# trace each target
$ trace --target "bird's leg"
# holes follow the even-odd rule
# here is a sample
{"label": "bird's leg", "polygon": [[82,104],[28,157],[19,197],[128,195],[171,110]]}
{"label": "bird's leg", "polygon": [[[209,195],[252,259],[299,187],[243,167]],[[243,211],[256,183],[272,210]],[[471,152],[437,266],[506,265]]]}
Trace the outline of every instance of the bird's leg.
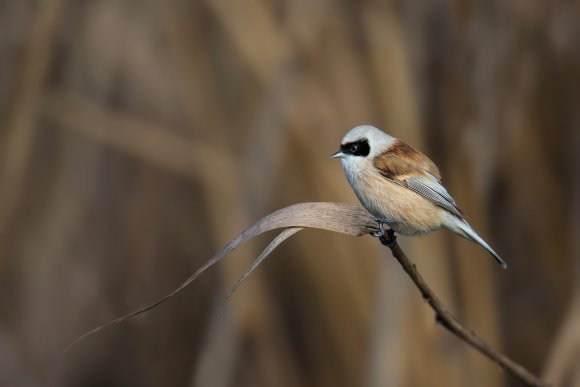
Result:
{"label": "bird's leg", "polygon": [[383,245],[387,246],[387,247],[391,248],[395,247],[397,243],[396,238],[395,232],[394,230],[390,228],[385,232],[382,233],[385,235],[380,236],[379,239]]}
{"label": "bird's leg", "polygon": [[377,218],[373,219],[378,223],[379,227],[379,231],[371,233],[372,236],[374,237],[381,238],[385,235],[385,231],[383,226],[383,222],[382,222]]}

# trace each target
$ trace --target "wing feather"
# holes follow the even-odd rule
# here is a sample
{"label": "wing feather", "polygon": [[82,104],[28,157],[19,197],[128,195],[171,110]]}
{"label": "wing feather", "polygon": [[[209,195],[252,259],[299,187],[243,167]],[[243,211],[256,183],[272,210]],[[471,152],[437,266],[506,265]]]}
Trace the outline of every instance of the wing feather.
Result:
{"label": "wing feather", "polygon": [[449,211],[459,217],[463,219],[463,213],[456,204],[454,200],[440,182],[435,178],[419,176],[412,176],[407,178],[406,178],[401,181],[402,185],[417,193],[441,207]]}

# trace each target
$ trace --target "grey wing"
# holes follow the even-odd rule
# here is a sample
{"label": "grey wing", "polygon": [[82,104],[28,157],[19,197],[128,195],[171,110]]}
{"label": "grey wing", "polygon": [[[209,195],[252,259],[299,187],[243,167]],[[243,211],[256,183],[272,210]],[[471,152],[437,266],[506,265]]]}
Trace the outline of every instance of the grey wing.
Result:
{"label": "grey wing", "polygon": [[449,211],[463,220],[463,213],[456,204],[454,200],[440,182],[436,178],[431,175],[427,177],[419,176],[412,176],[401,181],[402,185],[417,193],[441,207]]}

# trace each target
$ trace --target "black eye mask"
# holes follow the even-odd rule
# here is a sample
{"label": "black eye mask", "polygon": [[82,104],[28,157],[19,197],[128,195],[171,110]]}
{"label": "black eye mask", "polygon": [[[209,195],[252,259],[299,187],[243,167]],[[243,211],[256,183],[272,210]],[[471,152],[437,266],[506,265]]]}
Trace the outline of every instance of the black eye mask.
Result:
{"label": "black eye mask", "polygon": [[367,157],[370,152],[370,147],[367,139],[361,139],[356,141],[347,143],[341,145],[341,151],[345,154],[356,156]]}

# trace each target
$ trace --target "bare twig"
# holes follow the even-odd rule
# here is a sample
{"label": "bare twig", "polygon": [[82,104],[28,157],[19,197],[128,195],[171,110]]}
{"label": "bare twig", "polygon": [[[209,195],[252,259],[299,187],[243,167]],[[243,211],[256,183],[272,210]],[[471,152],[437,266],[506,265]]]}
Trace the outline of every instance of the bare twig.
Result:
{"label": "bare twig", "polygon": [[527,385],[541,387],[547,387],[551,384],[544,382],[525,368],[512,360],[505,355],[495,350],[472,331],[465,328],[451,314],[430,288],[416,268],[416,265],[412,263],[398,244],[392,230],[388,230],[383,236],[379,238],[382,244],[390,248],[393,255],[401,265],[405,271],[420,291],[422,296],[428,303],[435,312],[437,322],[443,326],[449,331],[482,353],[509,373]]}

